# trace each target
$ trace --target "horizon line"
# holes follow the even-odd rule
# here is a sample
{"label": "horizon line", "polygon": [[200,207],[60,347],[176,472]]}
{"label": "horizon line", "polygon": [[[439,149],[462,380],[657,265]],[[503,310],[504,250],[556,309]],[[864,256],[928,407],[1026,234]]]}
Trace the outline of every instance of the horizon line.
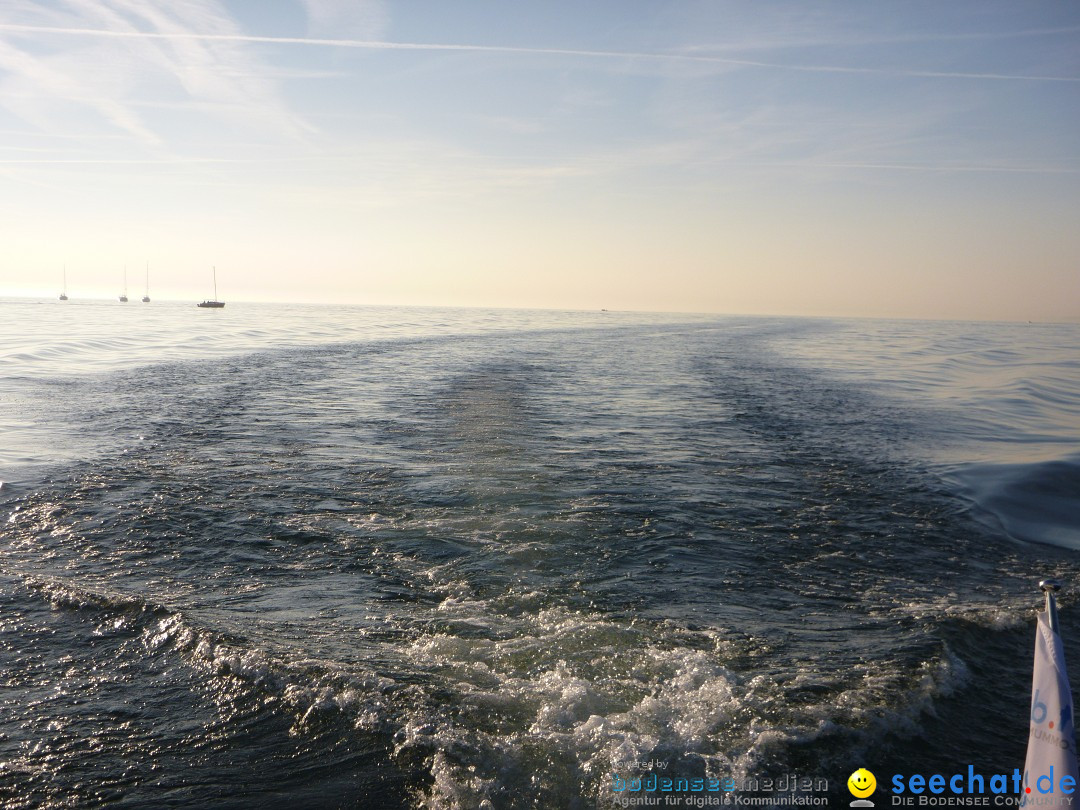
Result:
{"label": "horizon line", "polygon": [[[676,309],[656,310],[619,308],[534,306],[520,305],[381,303],[342,303],[330,301],[308,301],[249,299],[232,299],[233,304],[327,307],[357,307],[399,309],[448,309],[558,312],[697,316],[729,318],[797,318],[839,320],[913,321],[1026,324],[1041,326],[1068,325],[1080,325],[1080,315],[1068,316],[1063,319],[1034,320],[1029,318],[995,318],[951,316],[824,314],[818,313],[734,312]],[[144,303],[138,300],[119,302],[115,296],[89,297],[71,297],[66,301],[59,301],[56,295],[11,294],[0,291],[0,303],[14,300],[64,304],[81,302]],[[188,304],[197,298],[154,298],[150,303]]]}

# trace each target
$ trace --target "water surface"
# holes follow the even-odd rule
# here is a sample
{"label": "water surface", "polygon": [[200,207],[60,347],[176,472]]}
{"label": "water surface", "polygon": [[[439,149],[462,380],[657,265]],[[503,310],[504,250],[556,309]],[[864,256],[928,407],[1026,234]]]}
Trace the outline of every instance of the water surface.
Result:
{"label": "water surface", "polygon": [[[612,807],[612,775],[636,761],[664,762],[666,775],[741,779],[803,775],[828,779],[837,802],[851,770],[953,772],[972,763],[989,774],[1021,765],[1026,741],[1035,581],[1050,574],[1077,581],[1078,327],[503,311],[236,306],[215,313],[181,305],[5,301],[0,350],[3,402],[0,561],[0,797],[9,806]],[[1068,594],[1061,610],[1069,657],[1080,657]]]}

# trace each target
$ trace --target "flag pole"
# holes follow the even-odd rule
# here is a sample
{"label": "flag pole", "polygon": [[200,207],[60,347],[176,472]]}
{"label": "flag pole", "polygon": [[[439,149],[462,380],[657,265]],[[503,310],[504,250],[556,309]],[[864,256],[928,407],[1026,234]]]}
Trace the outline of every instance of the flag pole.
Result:
{"label": "flag pole", "polygon": [[1024,792],[1020,794],[1020,809],[1039,804],[1039,810],[1072,810],[1075,789],[1080,780],[1078,769],[1074,727],[1074,703],[1066,671],[1063,643],[1059,633],[1055,593],[1061,589],[1062,583],[1053,579],[1039,581],[1039,588],[1044,592],[1046,609],[1037,615],[1029,731],[1023,778]]}
{"label": "flag pole", "polygon": [[1053,579],[1046,579],[1039,582],[1039,588],[1045,593],[1045,603],[1048,623],[1051,630],[1055,633],[1059,633],[1058,619],[1056,607],[1055,593],[1061,589],[1062,584],[1059,580]]}

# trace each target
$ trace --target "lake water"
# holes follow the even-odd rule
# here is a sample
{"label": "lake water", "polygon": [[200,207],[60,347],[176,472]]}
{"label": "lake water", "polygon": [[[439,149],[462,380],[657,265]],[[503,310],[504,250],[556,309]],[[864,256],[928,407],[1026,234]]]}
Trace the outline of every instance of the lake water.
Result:
{"label": "lake water", "polygon": [[608,313],[229,305],[219,312],[182,304],[7,300],[0,300],[0,796],[3,807],[194,807],[584,808],[617,806],[619,779],[661,777],[779,784],[792,775],[828,780],[827,797],[847,804],[846,777],[860,765],[879,773],[1010,772],[1024,763],[1037,580],[1054,575],[1069,583],[1060,603],[1067,656],[1080,667],[1080,624],[1073,616],[1080,550],[1080,326],[798,319]]}

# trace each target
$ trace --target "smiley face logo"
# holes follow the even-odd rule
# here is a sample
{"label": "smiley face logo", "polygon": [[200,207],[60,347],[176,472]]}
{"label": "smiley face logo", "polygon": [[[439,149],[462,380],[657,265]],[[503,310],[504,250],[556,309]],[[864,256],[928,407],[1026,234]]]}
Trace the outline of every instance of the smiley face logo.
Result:
{"label": "smiley face logo", "polygon": [[852,795],[858,798],[864,798],[872,794],[876,788],[876,778],[870,771],[864,768],[860,768],[851,774],[847,782],[848,788]]}

